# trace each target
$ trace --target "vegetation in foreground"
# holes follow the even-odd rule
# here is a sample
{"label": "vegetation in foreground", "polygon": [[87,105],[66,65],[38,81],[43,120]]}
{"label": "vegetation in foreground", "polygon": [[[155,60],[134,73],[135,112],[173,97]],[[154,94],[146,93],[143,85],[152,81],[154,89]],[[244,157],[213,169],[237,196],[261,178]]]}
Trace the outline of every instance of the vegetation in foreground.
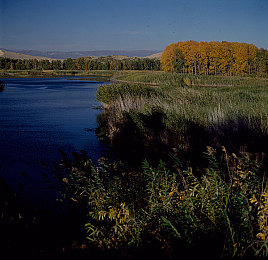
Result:
{"label": "vegetation in foreground", "polygon": [[267,247],[268,231],[267,221],[268,199],[267,181],[263,166],[245,155],[228,154],[224,147],[219,151],[208,146],[206,154],[208,166],[198,173],[191,168],[183,170],[175,160],[172,168],[168,168],[162,161],[154,168],[144,161],[139,171],[131,171],[120,164],[101,159],[98,166],[94,166],[88,157],[84,154],[74,154],[74,158],[70,160],[64,155],[61,166],[64,172],[68,172],[63,179],[66,197],[77,206],[87,210],[87,216],[85,220],[85,227],[89,244],[96,247],[102,252],[108,252],[115,255],[136,256],[157,255],[174,258],[185,254],[190,257],[195,256],[218,257],[266,257],[268,253]]}

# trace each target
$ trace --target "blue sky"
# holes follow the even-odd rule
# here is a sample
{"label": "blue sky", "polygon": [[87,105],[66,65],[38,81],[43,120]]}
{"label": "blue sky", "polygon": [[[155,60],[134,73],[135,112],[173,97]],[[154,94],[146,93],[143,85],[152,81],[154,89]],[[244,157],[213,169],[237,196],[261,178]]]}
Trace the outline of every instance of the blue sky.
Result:
{"label": "blue sky", "polygon": [[179,41],[193,40],[200,41],[232,41],[253,43],[258,47],[268,49],[268,0],[147,0],[24,0],[0,0],[0,47],[11,49],[58,50],[70,51],[81,50],[161,50],[171,43]]}

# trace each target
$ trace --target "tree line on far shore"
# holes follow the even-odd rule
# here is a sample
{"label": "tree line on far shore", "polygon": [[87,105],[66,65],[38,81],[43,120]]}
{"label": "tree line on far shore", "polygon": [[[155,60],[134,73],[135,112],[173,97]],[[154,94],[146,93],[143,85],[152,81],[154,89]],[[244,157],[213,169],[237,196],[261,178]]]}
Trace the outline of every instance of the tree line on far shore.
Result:
{"label": "tree line on far shore", "polygon": [[128,58],[118,59],[111,56],[101,57],[96,58],[88,57],[82,57],[75,59],[68,58],[64,60],[51,60],[23,59],[0,58],[0,69],[5,70],[160,70],[161,68],[159,59],[141,58]]}
{"label": "tree line on far shore", "polygon": [[64,60],[45,60],[29,59],[29,60],[5,58],[0,58],[0,69],[3,70],[92,70],[152,70],[156,71],[161,70],[172,72],[193,74],[198,75],[219,75],[230,76],[239,75],[268,76],[268,50],[262,48],[258,48],[253,44],[233,42],[215,42],[217,41],[207,42],[186,41],[171,44],[165,48],[161,56],[161,60],[156,58],[152,59],[148,58],[108,56],[100,57],[82,57],[75,59],[68,58]]}

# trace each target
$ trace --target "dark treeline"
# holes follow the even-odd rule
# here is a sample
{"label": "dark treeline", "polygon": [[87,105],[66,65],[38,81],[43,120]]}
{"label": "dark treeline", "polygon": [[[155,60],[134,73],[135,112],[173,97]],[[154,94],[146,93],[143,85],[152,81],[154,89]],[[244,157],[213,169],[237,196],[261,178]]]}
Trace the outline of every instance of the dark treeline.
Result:
{"label": "dark treeline", "polygon": [[51,60],[53,61],[45,60],[29,59],[29,60],[5,58],[0,58],[0,69],[5,70],[160,70],[160,59],[138,58],[131,58],[117,59],[109,56],[107,57],[92,58],[90,57],[82,57],[77,59],[73,59],[69,58],[64,60]]}

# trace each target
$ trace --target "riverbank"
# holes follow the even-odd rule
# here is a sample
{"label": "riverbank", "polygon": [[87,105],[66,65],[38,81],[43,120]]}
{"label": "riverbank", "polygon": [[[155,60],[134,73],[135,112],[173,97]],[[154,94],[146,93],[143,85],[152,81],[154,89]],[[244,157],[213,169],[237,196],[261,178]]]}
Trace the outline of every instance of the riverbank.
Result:
{"label": "riverbank", "polygon": [[70,76],[87,77],[94,76],[105,77],[109,79],[109,78],[113,76],[115,72],[111,71],[97,71],[99,70],[94,71],[74,70],[0,70],[0,78],[26,78],[30,77],[35,78],[42,78]]}

